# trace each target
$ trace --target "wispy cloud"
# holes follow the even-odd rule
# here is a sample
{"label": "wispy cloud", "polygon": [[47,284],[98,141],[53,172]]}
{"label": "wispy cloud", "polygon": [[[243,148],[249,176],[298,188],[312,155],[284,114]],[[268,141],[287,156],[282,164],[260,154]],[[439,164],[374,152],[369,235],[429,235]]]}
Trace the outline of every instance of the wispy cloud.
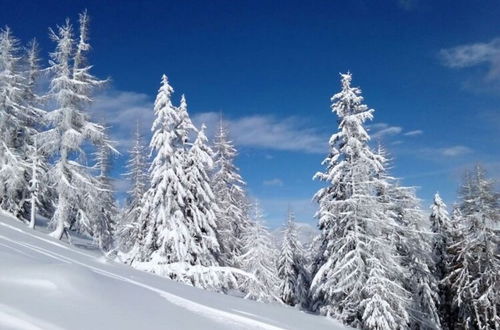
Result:
{"label": "wispy cloud", "polygon": [[399,126],[393,126],[386,123],[375,123],[367,126],[370,132],[372,139],[381,139],[393,136],[403,135],[404,136],[414,136],[418,135],[423,134],[423,130],[414,130],[405,132],[403,128]]}
{"label": "wispy cloud", "polygon": [[423,131],[421,130],[414,130],[406,132],[402,135],[407,136],[415,136],[423,134]]}
{"label": "wispy cloud", "polygon": [[284,183],[281,179],[277,178],[273,178],[273,179],[263,181],[263,185],[268,186],[283,186],[284,184]]}
{"label": "wispy cloud", "polygon": [[402,132],[402,128],[401,127],[393,126],[392,127],[388,127],[375,132],[376,133],[372,134],[372,138],[376,138],[374,139],[380,138],[386,136],[390,136],[399,134]]}
{"label": "wispy cloud", "polygon": [[463,156],[467,154],[473,153],[472,149],[466,146],[460,145],[455,145],[453,146],[437,148],[423,148],[419,150],[421,154],[427,157],[439,159],[443,157],[450,158]]}
{"label": "wispy cloud", "polygon": [[444,156],[451,157],[455,157],[460,156],[471,153],[473,150],[470,148],[465,146],[459,145],[455,145],[457,146],[446,147],[448,148],[443,148],[439,150],[442,155]]}
{"label": "wispy cloud", "polygon": [[[315,130],[304,126],[304,120],[296,117],[278,118],[267,115],[252,115],[238,118],[224,118],[224,122],[230,129],[232,138],[237,145],[258,148],[276,150],[294,151],[308,153],[325,153],[327,150],[327,145],[328,137],[320,134]],[[220,115],[215,112],[206,112],[193,115],[193,121],[199,125],[204,122],[209,129],[209,133],[217,127]]]}
{"label": "wispy cloud", "polygon": [[97,96],[90,111],[93,118],[110,126],[112,136],[118,143],[119,150],[127,150],[132,143],[135,129],[138,123],[142,132],[149,132],[153,118],[153,105],[150,99],[146,94],[124,91],[108,91]]}
{"label": "wispy cloud", "polygon": [[[294,151],[308,153],[327,153],[328,136],[323,136],[314,129],[305,126],[303,118],[293,117],[281,118],[265,115],[252,115],[236,118],[224,118],[225,124],[229,126],[232,138],[237,145],[264,149]],[[149,95],[125,91],[109,91],[97,96],[91,110],[92,117],[111,126],[112,135],[121,150],[127,150],[132,143],[136,123],[140,123],[140,128],[143,133],[149,133],[153,117],[153,103]],[[192,114],[193,122],[199,127],[203,122],[207,125],[209,134],[214,132],[218,124],[220,114],[216,112],[203,112]]]}
{"label": "wispy cloud", "polygon": [[487,80],[493,80],[500,79],[500,38],[496,38],[488,42],[467,44],[447,49],[442,49],[439,53],[444,65],[445,65],[451,68],[465,68],[480,65],[488,65],[488,72],[486,76]]}

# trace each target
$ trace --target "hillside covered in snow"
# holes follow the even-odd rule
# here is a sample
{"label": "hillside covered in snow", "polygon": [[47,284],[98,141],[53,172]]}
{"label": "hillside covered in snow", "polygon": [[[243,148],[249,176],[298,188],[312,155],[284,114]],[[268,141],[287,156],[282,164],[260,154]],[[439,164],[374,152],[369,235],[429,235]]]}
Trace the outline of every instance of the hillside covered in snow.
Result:
{"label": "hillside covered in snow", "polygon": [[42,233],[29,229],[19,221],[4,213],[0,213],[0,259],[2,263],[0,274],[0,329],[142,329],[146,327],[156,329],[346,329],[335,321],[277,304],[265,304],[189,287],[161,277],[109,261],[98,251],[80,241],[70,245],[65,242],[57,241]]}

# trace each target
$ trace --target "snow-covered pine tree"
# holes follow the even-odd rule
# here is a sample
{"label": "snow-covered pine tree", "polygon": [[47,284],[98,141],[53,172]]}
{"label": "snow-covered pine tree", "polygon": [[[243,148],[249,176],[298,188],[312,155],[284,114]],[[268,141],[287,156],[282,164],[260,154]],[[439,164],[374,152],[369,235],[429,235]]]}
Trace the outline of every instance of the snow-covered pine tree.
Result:
{"label": "snow-covered pine tree", "polygon": [[[24,168],[24,184],[19,187],[18,195],[20,199],[18,205],[19,209],[15,212],[18,217],[30,219],[30,227],[32,221],[33,201],[33,197],[31,188],[33,171],[33,158],[36,154],[38,164],[39,178],[46,178],[47,164],[46,157],[42,154],[34,142],[38,133],[43,127],[43,117],[45,112],[38,107],[44,98],[37,94],[38,80],[42,72],[39,65],[38,44],[34,38],[26,47],[23,59],[23,78],[21,86],[22,113],[20,118],[20,126],[15,137],[14,146],[24,162],[30,168]],[[50,204],[50,185],[42,184],[37,186],[39,190],[37,203],[45,212],[51,207],[46,204]]]}
{"label": "snow-covered pine tree", "polygon": [[24,133],[17,138],[24,140],[19,144],[25,146],[25,153],[31,153],[30,147],[34,147],[34,139],[38,132],[42,129],[45,112],[39,107],[44,101],[45,97],[37,93],[39,79],[43,73],[43,70],[40,65],[39,50],[39,46],[37,41],[33,38],[28,44],[25,50],[25,66],[23,90],[24,120]]}
{"label": "snow-covered pine tree", "polygon": [[[84,143],[89,142],[98,145],[105,141],[104,127],[90,121],[84,108],[92,101],[91,97],[96,88],[102,85],[102,81],[97,79],[90,74],[90,66],[83,67],[82,50],[89,48],[81,43],[76,47],[80,54],[80,59],[76,61],[74,57],[75,49],[72,27],[68,19],[63,26],[58,26],[57,31],[50,30],[50,36],[56,44],[56,50],[50,54],[51,58],[49,70],[52,74],[49,90],[49,95],[57,106],[45,116],[51,127],[40,135],[40,141],[43,145],[44,150],[55,158],[54,164],[50,171],[51,177],[54,181],[57,198],[55,209],[51,222],[55,226],[55,230],[50,235],[60,240],[66,231],[72,224],[79,228],[86,227],[86,230],[91,232],[91,226],[85,226],[85,219],[93,220],[88,217],[89,211],[83,202],[88,194],[97,189],[96,180],[91,176],[89,168],[80,163],[85,159],[85,153],[82,147]],[[86,29],[81,19],[81,33],[86,35]]]}
{"label": "snow-covered pine tree", "polygon": [[167,77],[163,75],[161,85],[155,103],[154,109],[156,117],[152,127],[153,135],[150,146],[154,155],[150,169],[150,187],[145,196],[144,203],[139,222],[139,239],[128,261],[134,266],[143,270],[154,272],[191,285],[217,290],[236,286],[235,270],[218,265],[218,245],[213,210],[209,207],[211,202],[210,186],[204,180],[208,179],[207,174],[210,168],[210,153],[205,144],[206,140],[202,132],[190,150],[187,138],[196,130],[189,119],[185,99],[180,108],[172,105],[171,98],[174,89],[169,85]]}
{"label": "snow-covered pine tree", "polygon": [[86,222],[85,228],[91,229],[88,232],[98,247],[105,251],[111,250],[113,244],[114,228],[116,224],[116,219],[118,211],[114,194],[111,180],[109,176],[111,153],[117,151],[109,148],[112,142],[105,142],[98,146],[98,150],[95,154],[96,162],[96,167],[100,173],[96,177],[92,177],[92,189],[90,189],[83,195],[84,199],[82,203],[87,211],[84,219],[81,219]]}
{"label": "snow-covered pine tree", "polygon": [[242,269],[252,275],[253,277],[244,278],[240,288],[244,293],[246,299],[251,299],[266,302],[280,300],[277,292],[279,283],[276,265],[277,253],[276,249],[273,245],[273,241],[269,232],[263,223],[263,214],[257,202],[253,206],[253,221],[246,229],[243,234],[243,254],[239,256],[239,263]]}
{"label": "snow-covered pine tree", "polygon": [[[0,31],[0,134],[2,142],[0,146],[0,182],[0,206],[20,218],[31,220],[31,207],[32,203],[31,182],[32,167],[31,160],[34,153],[39,154],[40,170],[44,169],[45,160],[34,145],[35,137],[41,125],[44,112],[38,108],[41,98],[36,94],[37,80],[41,72],[39,64],[38,51],[38,45],[34,39],[29,43],[25,53],[21,54],[19,43],[7,26],[5,29]],[[43,195],[49,195],[48,190],[45,185],[38,188],[44,188]],[[46,206],[46,201],[40,205]],[[46,176],[42,173],[40,177]]]}
{"label": "snow-covered pine tree", "polygon": [[453,329],[455,324],[457,321],[457,306],[453,304],[453,302],[455,295],[451,286],[451,279],[450,275],[453,270],[462,267],[464,254],[460,253],[462,248],[460,244],[464,240],[465,225],[463,220],[463,216],[458,205],[455,205],[450,220],[450,234],[448,238],[448,242],[445,253],[445,271],[443,275],[443,278],[440,283],[441,291],[443,298],[441,302],[441,322],[444,329]]}
{"label": "snow-covered pine tree", "polygon": [[420,201],[416,196],[415,189],[411,187],[406,187],[395,184],[390,193],[394,202],[394,211],[397,225],[394,231],[393,240],[396,245],[398,254],[404,267],[409,271],[402,282],[407,291],[412,294],[412,303],[409,308],[412,329],[441,329],[439,313],[439,295],[438,280],[435,276],[435,264],[432,255],[432,241],[433,235],[424,229],[424,216],[420,206]]}
{"label": "snow-covered pine tree", "polygon": [[[43,73],[43,70],[40,65],[39,50],[39,46],[36,39],[32,39],[28,44],[25,50],[25,80],[23,93],[23,97],[26,115],[24,125],[25,129],[23,137],[22,150],[24,157],[30,165],[30,169],[25,175],[29,180],[30,185],[29,196],[29,206],[24,207],[30,212],[30,226],[34,225],[33,218],[34,205],[33,194],[33,183],[36,182],[36,204],[37,208],[36,212],[48,216],[53,211],[53,191],[52,187],[49,183],[48,174],[49,166],[47,158],[36,141],[38,135],[44,128],[45,111],[40,108],[45,101],[45,95],[39,95],[39,80]],[[37,175],[34,181],[32,175]]]}
{"label": "snow-covered pine tree", "polygon": [[402,277],[401,283],[411,296],[412,303],[409,309],[411,329],[440,329],[438,310],[438,297],[437,293],[438,283],[434,275],[434,260],[431,256],[431,235],[423,230],[422,225],[424,218],[420,206],[420,202],[416,196],[415,189],[401,186],[399,180],[389,175],[390,162],[388,154],[379,143],[377,154],[380,158],[384,169],[378,173],[377,195],[385,210],[385,216],[393,219],[393,231],[391,235],[391,244],[396,245],[396,252],[405,272]]}
{"label": "snow-covered pine tree", "polygon": [[442,326],[446,326],[446,322],[449,311],[449,301],[450,293],[447,286],[443,281],[447,273],[447,250],[449,246],[453,244],[453,228],[446,205],[443,201],[438,193],[436,193],[431,207],[430,223],[433,234],[432,240],[433,254],[435,266],[435,276],[438,282],[439,288],[439,302],[440,318]]}
{"label": "snow-covered pine tree", "polygon": [[461,231],[456,242],[449,249],[452,256],[446,281],[452,292],[452,313],[449,320],[448,326],[455,328],[476,329],[500,329],[500,256],[499,252],[500,240],[500,232],[498,228],[500,217],[499,195],[494,189],[494,182],[488,179],[484,170],[481,166],[477,165],[473,171],[466,174],[465,181],[460,191],[460,208],[462,215]]}
{"label": "snow-covered pine tree", "polygon": [[136,242],[140,241],[139,232],[139,219],[143,206],[143,198],[149,186],[148,181],[148,161],[145,153],[146,147],[139,129],[139,123],[136,123],[135,142],[129,152],[129,159],[127,163],[127,172],[124,174],[130,183],[130,189],[128,192],[127,200],[122,219],[119,225],[117,234],[119,251],[123,254],[123,259],[127,259],[130,251]]}
{"label": "snow-covered pine tree", "polygon": [[134,257],[134,262],[150,262],[152,267],[178,262],[184,262],[191,252],[187,248],[195,245],[188,229],[189,224],[185,220],[185,202],[190,194],[185,171],[186,151],[187,147],[185,141],[186,132],[180,129],[181,119],[176,107],[172,104],[171,97],[173,90],[168,81],[167,77],[163,74],[160,88],[154,104],[155,119],[152,128],[153,134],[150,145],[154,157],[150,169],[150,186],[144,200],[144,207],[141,216],[141,228],[143,240],[138,256]]}
{"label": "snow-covered pine tree", "polygon": [[308,289],[310,281],[310,277],[306,267],[308,266],[305,258],[305,253],[299,240],[297,234],[294,213],[289,209],[278,261],[279,296],[284,303],[292,306],[299,305],[307,306]]}
{"label": "snow-covered pine tree", "polygon": [[234,162],[237,152],[233,144],[228,137],[228,131],[225,127],[221,118],[215,139],[214,148],[214,169],[212,175],[212,188],[215,196],[218,209],[216,213],[219,239],[221,245],[222,261],[226,265],[239,267],[237,260],[242,253],[243,243],[243,236],[249,224],[249,205],[245,190],[245,184]]}
{"label": "snow-covered pine tree", "polygon": [[204,266],[219,266],[220,249],[218,239],[216,234],[217,230],[215,213],[216,209],[215,198],[210,185],[210,179],[209,174],[213,166],[212,151],[208,145],[208,140],[204,132],[206,128],[203,123],[201,128],[198,132],[197,137],[187,154],[186,177],[193,199],[186,202],[187,210],[188,215],[192,218],[194,231],[192,234],[200,245],[201,256],[199,257],[200,263]]}
{"label": "snow-covered pine tree", "polygon": [[22,217],[24,202],[25,192],[29,186],[25,174],[29,169],[29,165],[25,160],[23,153],[25,146],[21,144],[25,129],[24,125],[28,119],[23,97],[23,93],[25,89],[25,78],[23,74],[22,61],[19,46],[19,41],[14,37],[9,27],[0,30],[0,183],[0,207],[12,213],[16,216]]}
{"label": "snow-covered pine tree", "polygon": [[327,168],[325,173],[317,173],[314,178],[327,182],[328,186],[319,190],[315,197],[319,204],[318,216],[321,233],[321,245],[311,286],[312,308],[324,314],[338,318],[348,325],[357,326],[367,329],[406,329],[409,321],[404,302],[406,293],[401,286],[403,270],[399,264],[395,249],[387,238],[391,235],[395,224],[392,218],[386,216],[384,207],[380,202],[375,190],[379,185],[377,175],[383,168],[380,157],[373,153],[368,146],[369,137],[363,125],[366,120],[372,119],[373,111],[363,104],[360,88],[351,87],[352,75],[348,73],[342,75],[342,91],[332,97],[332,110],[339,116],[339,132],[332,135],[330,142],[330,154],[323,163]]}
{"label": "snow-covered pine tree", "polygon": [[431,229],[434,234],[433,241],[433,248],[435,260],[437,275],[440,280],[442,277],[445,272],[445,259],[446,249],[448,245],[448,238],[450,222],[449,216],[446,205],[443,201],[438,192],[434,196],[433,204],[431,206],[431,212],[430,219]]}

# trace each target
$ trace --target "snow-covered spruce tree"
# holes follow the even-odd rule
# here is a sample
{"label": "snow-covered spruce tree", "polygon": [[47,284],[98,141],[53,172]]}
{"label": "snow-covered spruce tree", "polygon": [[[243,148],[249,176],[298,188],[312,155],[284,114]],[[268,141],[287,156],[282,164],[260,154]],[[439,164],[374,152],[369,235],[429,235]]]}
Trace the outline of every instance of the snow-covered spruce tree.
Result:
{"label": "snow-covered spruce tree", "polygon": [[24,156],[25,146],[21,143],[25,135],[25,124],[28,119],[25,104],[23,100],[23,95],[26,80],[23,74],[22,59],[19,47],[19,42],[13,35],[10,29],[7,27],[0,31],[0,207],[12,213],[18,217],[22,217],[22,211],[24,202],[25,192],[29,186],[25,174],[29,167]]}
{"label": "snow-covered spruce tree", "polygon": [[[44,70],[41,68],[39,54],[39,47],[36,39],[32,39],[28,44],[25,50],[25,79],[23,95],[26,116],[24,125],[25,129],[23,137],[22,148],[24,159],[28,161],[30,169],[24,176],[28,179],[30,184],[29,197],[29,206],[25,205],[26,213],[30,212],[30,227],[33,223],[33,183],[37,181],[37,203],[37,207],[36,212],[46,216],[50,216],[53,210],[53,198],[54,192],[48,176],[49,166],[47,156],[37,142],[38,135],[45,127],[45,111],[40,108],[45,102],[46,96],[39,94],[39,80],[42,75]],[[33,180],[33,175],[38,176]]]}
{"label": "snow-covered spruce tree", "polygon": [[114,194],[111,180],[109,176],[110,162],[111,152],[116,152],[116,150],[110,148],[111,142],[106,142],[99,145],[95,154],[96,162],[96,167],[99,173],[96,177],[92,177],[92,189],[88,189],[86,193],[82,195],[84,199],[82,203],[87,211],[82,218],[82,222],[86,222],[84,232],[86,232],[91,236],[98,247],[105,251],[111,250],[113,244],[114,228],[115,228],[118,211]]}
{"label": "snow-covered spruce tree", "polygon": [[187,137],[196,130],[190,122],[185,103],[179,107],[172,106],[171,97],[173,90],[164,74],[155,103],[154,109],[156,117],[152,127],[153,135],[150,145],[153,155],[150,171],[150,187],[145,195],[143,208],[139,220],[139,239],[132,249],[133,254],[128,259],[133,266],[140,269],[157,273],[187,284],[215,290],[223,290],[237,285],[235,274],[238,270],[218,266],[218,244],[213,216],[213,210],[209,208],[211,195],[209,185],[202,181],[208,179],[207,174],[210,168],[209,149],[205,146],[206,138],[201,134],[190,150]]}
{"label": "snow-covered spruce tree", "polygon": [[460,206],[462,223],[459,227],[461,232],[457,236],[456,242],[448,248],[452,257],[450,261],[449,268],[445,283],[449,284],[452,295],[452,312],[447,326],[455,328],[476,329],[500,329],[500,256],[499,252],[500,240],[500,232],[498,228],[500,217],[499,195],[494,189],[493,181],[486,178],[485,172],[479,164],[473,171],[466,174],[465,181],[460,191]]}
{"label": "snow-covered spruce tree", "polygon": [[408,271],[407,275],[403,281],[403,286],[412,294],[412,303],[410,309],[411,329],[441,329],[439,313],[439,293],[438,280],[435,275],[435,264],[432,253],[432,241],[433,235],[424,229],[424,215],[420,207],[420,201],[416,196],[414,188],[395,185],[391,192],[394,202],[397,227],[395,228],[393,240],[396,245],[398,254],[403,265]]}
{"label": "snow-covered spruce tree", "polygon": [[436,193],[431,208],[430,223],[433,234],[432,240],[433,254],[435,265],[435,273],[439,286],[439,307],[441,323],[443,327],[446,327],[446,323],[449,316],[449,308],[450,292],[449,288],[444,281],[448,271],[447,262],[447,251],[454,241],[454,229],[448,213],[446,204],[443,201],[438,193]]}
{"label": "snow-covered spruce tree", "polygon": [[389,175],[390,161],[387,153],[380,144],[377,153],[381,160],[384,169],[378,173],[377,194],[379,201],[384,208],[385,215],[393,219],[393,229],[390,239],[392,245],[396,246],[396,252],[405,272],[401,282],[403,286],[410,295],[412,303],[409,307],[410,327],[414,329],[440,329],[440,324],[438,310],[438,282],[434,275],[434,260],[431,256],[431,234],[423,230],[422,225],[424,218],[420,206],[420,202],[416,196],[415,189],[401,186],[399,180]]}
{"label": "snow-covered spruce tree", "polygon": [[39,82],[39,78],[43,75],[43,70],[40,65],[39,50],[39,46],[35,38],[28,43],[28,44],[25,50],[24,72],[23,97],[24,112],[23,125],[24,131],[18,137],[18,139],[23,139],[17,144],[25,146],[24,154],[31,154],[31,148],[34,147],[34,143],[35,137],[39,131],[43,129],[43,121],[45,113],[39,106],[43,104],[45,97],[38,94]]}
{"label": "snow-covered spruce tree", "polygon": [[[456,266],[452,266],[457,262],[458,248],[457,243],[463,240],[463,221],[461,212],[458,205],[454,205],[452,213],[447,222],[443,222],[444,226],[441,227],[442,235],[435,234],[434,239],[435,245],[435,251],[439,243],[444,243],[444,248],[442,256],[442,265],[439,264],[439,258],[436,258],[436,277],[439,281],[439,302],[440,322],[443,329],[452,329],[452,323],[457,321],[453,319],[455,314],[455,308],[452,306],[453,294],[449,280],[450,270]],[[434,202],[430,209],[435,209]],[[436,209],[436,212],[432,211],[433,214],[439,214]],[[436,250],[435,255],[439,255]],[[431,228],[433,226],[431,219]],[[443,203],[445,208],[447,206]]]}
{"label": "snow-covered spruce tree", "polygon": [[243,243],[243,235],[249,225],[249,205],[245,190],[245,184],[234,162],[237,152],[233,144],[228,137],[228,130],[225,128],[221,117],[218,131],[215,138],[214,149],[214,169],[212,175],[212,188],[215,195],[217,207],[217,221],[219,241],[221,245],[222,260],[225,265],[240,267],[237,262],[238,258],[242,253]]}
{"label": "snow-covered spruce tree", "polygon": [[306,267],[308,266],[305,258],[305,253],[299,240],[298,239],[295,218],[293,212],[289,210],[282,243],[278,260],[279,295],[279,296],[284,303],[292,306],[299,305],[307,305],[308,290],[310,281],[310,277]]}
{"label": "snow-covered spruce tree", "polygon": [[332,110],[339,116],[339,131],[330,138],[330,154],[323,163],[327,168],[325,173],[317,173],[314,178],[327,182],[328,186],[319,190],[315,197],[319,204],[318,216],[321,233],[321,245],[318,258],[315,262],[315,272],[311,285],[312,309],[341,320],[348,325],[369,329],[403,329],[408,327],[409,319],[405,304],[406,292],[401,285],[403,271],[396,256],[396,250],[389,239],[395,225],[393,218],[385,216],[385,208],[380,202],[375,190],[379,184],[377,175],[383,168],[380,157],[373,153],[368,146],[369,137],[363,125],[366,120],[372,119],[374,113],[363,102],[360,89],[351,87],[351,73],[342,74],[342,91],[332,97]]}
{"label": "snow-covered spruce tree", "polygon": [[[451,283],[452,279],[450,275],[454,269],[461,268],[464,263],[465,254],[461,253],[462,249],[461,243],[464,241],[465,225],[462,214],[458,205],[455,205],[450,220],[451,228],[445,255],[445,270],[440,285],[442,289],[441,293],[445,296],[441,303],[441,319],[444,329],[453,329],[457,321],[458,310],[457,305],[453,303],[455,296]],[[466,277],[461,279],[467,281]]]}
{"label": "snow-covered spruce tree", "polygon": [[126,259],[128,254],[136,242],[140,240],[139,233],[139,219],[143,206],[143,199],[148,187],[148,175],[147,171],[148,165],[147,155],[145,153],[146,147],[139,129],[139,125],[137,122],[135,134],[135,142],[129,152],[129,159],[127,163],[127,172],[124,174],[130,183],[130,189],[127,193],[126,205],[124,209],[122,219],[118,225],[118,232],[117,230],[119,252],[123,254],[123,258]]}
{"label": "snow-covered spruce tree", "polygon": [[434,234],[433,241],[433,248],[435,260],[437,275],[440,280],[442,277],[445,272],[445,260],[446,249],[448,245],[448,239],[450,220],[446,205],[437,192],[434,196],[433,204],[431,206],[431,212],[430,219],[431,229]]}
{"label": "snow-covered spruce tree", "polygon": [[[50,235],[60,240],[68,228],[73,225],[88,232],[92,232],[92,225],[88,225],[86,220],[93,221],[89,216],[88,204],[83,203],[86,195],[94,195],[99,188],[88,167],[80,162],[85,159],[85,153],[82,146],[86,141],[98,145],[105,142],[104,127],[90,121],[84,108],[92,101],[91,97],[96,88],[102,85],[103,81],[97,79],[90,74],[90,66],[86,66],[82,60],[84,50],[88,50],[88,45],[80,42],[76,48],[79,60],[75,61],[75,46],[71,24],[67,19],[65,25],[57,27],[57,31],[50,30],[50,36],[56,44],[56,50],[50,54],[51,58],[49,70],[52,74],[49,90],[49,95],[56,106],[53,110],[47,113],[46,120],[50,124],[50,128],[40,134],[40,140],[46,152],[56,159],[50,171],[50,175],[54,183],[57,196],[55,210],[51,222],[55,226],[55,230]],[[81,34],[86,34],[85,21],[81,19]]]}
{"label": "snow-covered spruce tree", "polygon": [[187,212],[192,218],[194,225],[195,232],[193,234],[196,240],[200,242],[201,253],[205,254],[200,259],[210,260],[209,265],[218,265],[217,259],[219,255],[219,244],[216,235],[215,198],[210,185],[210,181],[209,172],[213,166],[212,151],[208,145],[208,140],[204,132],[206,128],[203,123],[195,141],[189,150],[187,155],[186,176],[193,199],[186,202]]}
{"label": "snow-covered spruce tree", "polygon": [[279,283],[276,266],[277,252],[272,240],[271,235],[263,223],[263,214],[257,202],[253,206],[253,216],[252,223],[246,229],[243,234],[243,254],[239,256],[239,263],[243,270],[253,275],[253,277],[244,279],[240,287],[244,293],[246,299],[251,299],[266,302],[280,300],[277,292]]}
{"label": "snow-covered spruce tree", "polygon": [[150,169],[150,187],[145,197],[143,211],[141,215],[141,229],[144,241],[140,242],[141,248],[138,255],[133,258],[138,262],[151,262],[151,267],[184,261],[192,251],[188,252],[188,248],[195,245],[189,231],[189,225],[184,216],[185,202],[190,194],[186,178],[185,167],[187,146],[185,139],[187,135],[185,131],[180,129],[181,121],[178,109],[172,104],[171,97],[174,89],[169,85],[167,76],[163,75],[160,88],[154,104],[155,119],[152,128],[153,134],[150,145],[151,150],[154,155]]}

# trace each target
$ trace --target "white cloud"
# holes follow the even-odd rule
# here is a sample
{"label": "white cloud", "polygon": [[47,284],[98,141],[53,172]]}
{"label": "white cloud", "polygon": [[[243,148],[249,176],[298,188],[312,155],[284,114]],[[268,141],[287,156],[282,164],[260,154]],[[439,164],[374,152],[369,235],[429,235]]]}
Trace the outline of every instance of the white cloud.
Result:
{"label": "white cloud", "polygon": [[414,130],[406,132],[402,135],[409,136],[415,136],[423,134],[423,131],[421,130]]}
{"label": "white cloud", "polygon": [[135,129],[139,123],[141,132],[145,133],[149,132],[153,118],[153,104],[148,96],[145,94],[123,91],[108,91],[97,96],[90,110],[93,119],[103,122],[110,127],[112,137],[118,142],[118,148],[123,151],[128,149],[132,143]]}
{"label": "white cloud", "polygon": [[442,49],[439,54],[444,64],[451,68],[464,68],[484,64],[486,64],[490,67],[486,78],[491,80],[496,79],[500,79],[500,38],[496,38],[486,43],[481,43],[467,44],[447,49]]}
{"label": "white cloud", "polygon": [[[328,149],[327,143],[328,139],[326,136],[321,136],[318,132],[313,129],[305,127],[297,117],[278,118],[268,115],[252,115],[250,116],[235,118],[224,118],[224,122],[230,129],[230,134],[236,145],[267,149],[278,150],[295,151],[309,153],[326,153]],[[205,123],[209,130],[209,134],[213,134],[214,129],[217,127],[220,116],[217,112],[206,112],[198,114],[194,114],[193,121],[198,125]]]}
{"label": "white cloud", "polygon": [[[423,130],[414,130],[406,132],[402,127],[398,126],[392,126],[387,123],[376,123],[367,125],[370,135],[372,139],[382,139],[392,137],[396,137],[401,135],[409,137],[418,135],[423,134]],[[404,142],[401,139],[392,144],[399,144]]]}
{"label": "white cloud", "polygon": [[282,180],[278,178],[274,178],[272,179],[263,181],[263,185],[268,186],[283,186],[284,184]]}
{"label": "white cloud", "polygon": [[[310,153],[326,153],[328,149],[328,137],[320,135],[316,130],[303,126],[304,120],[296,117],[278,118],[267,115],[251,115],[238,118],[224,118],[224,122],[229,126],[232,138],[237,145],[273,150],[283,150]],[[133,133],[138,121],[143,134],[149,135],[151,124],[153,120],[153,103],[149,96],[145,94],[125,91],[108,91],[97,96],[91,110],[91,114],[94,119],[105,123],[110,126],[112,137],[118,142],[118,146],[121,151],[127,150],[133,142]],[[219,114],[215,112],[191,113],[194,122],[198,127],[204,122],[208,128],[208,134],[212,135],[219,122]]]}
{"label": "white cloud", "polygon": [[451,157],[455,157],[464,155],[472,152],[473,150],[470,148],[465,146],[459,145],[455,146],[453,146],[445,148],[440,149],[440,153],[444,156]]}
{"label": "white cloud", "polygon": [[383,123],[376,123],[367,125],[367,127],[370,133],[371,138],[374,139],[380,139],[384,137],[385,136],[391,136],[400,134],[402,132],[402,128],[398,126],[390,126],[389,124],[385,123],[381,122]]}
{"label": "white cloud", "polygon": [[461,145],[457,145],[453,146],[438,148],[424,148],[420,149],[420,153],[424,156],[429,157],[433,159],[441,159],[444,157],[457,157],[465,155],[474,152],[471,148]]}
{"label": "white cloud", "polygon": [[377,138],[381,138],[385,136],[391,136],[400,134],[402,131],[402,127],[392,126],[376,131],[373,135],[372,133],[372,138],[379,139]]}

